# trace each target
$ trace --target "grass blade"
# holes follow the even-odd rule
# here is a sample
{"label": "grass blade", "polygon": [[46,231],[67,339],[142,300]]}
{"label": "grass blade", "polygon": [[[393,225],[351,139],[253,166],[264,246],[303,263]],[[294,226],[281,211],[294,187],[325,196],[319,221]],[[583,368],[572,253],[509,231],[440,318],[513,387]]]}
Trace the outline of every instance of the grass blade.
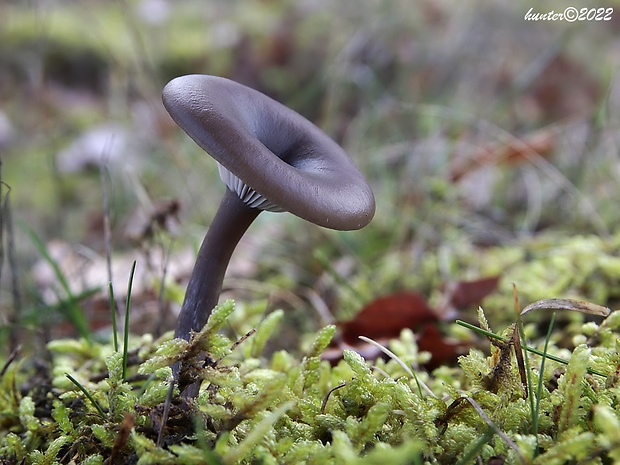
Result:
{"label": "grass blade", "polygon": [[[552,315],[549,325],[545,341],[541,363],[539,371],[539,377],[538,382],[536,399],[535,414],[533,418],[533,433],[535,437],[538,437],[539,416],[540,404],[540,400],[542,395],[543,377],[545,362],[547,358],[547,354],[548,344],[551,337],[552,330],[555,322],[556,314],[555,311]],[[536,448],[535,453],[537,452],[538,448]]]}
{"label": "grass blade", "polygon": [[75,379],[72,375],[66,373],[65,376],[77,387],[78,387],[94,406],[102,418],[105,419],[106,415],[102,408],[98,403],[80,382]]}
{"label": "grass blade", "polygon": [[521,349],[527,347],[527,341],[522,318],[522,314],[519,303],[517,288],[515,284],[513,284],[514,305],[517,318],[517,324],[518,334],[521,344],[519,356],[523,355],[526,373],[528,399],[532,418],[534,418],[536,414],[534,396],[534,388],[532,384],[530,364],[528,351]]}
{"label": "grass blade", "polygon": [[123,362],[123,380],[127,379],[126,378],[127,367],[128,349],[129,327],[129,318],[131,295],[133,282],[136,265],[136,261],[134,260],[131,270],[128,285],[125,313],[124,330]]}
{"label": "grass blade", "polygon": [[[476,326],[461,320],[456,320],[455,323],[461,326],[476,332],[485,336],[500,340],[508,343],[509,339],[491,332],[482,329]],[[540,356],[544,356],[548,359],[568,366],[568,360],[556,356],[551,354],[546,354],[542,351],[528,346],[524,346],[524,349],[529,352]],[[607,378],[607,375],[599,371],[588,368],[588,373]]]}

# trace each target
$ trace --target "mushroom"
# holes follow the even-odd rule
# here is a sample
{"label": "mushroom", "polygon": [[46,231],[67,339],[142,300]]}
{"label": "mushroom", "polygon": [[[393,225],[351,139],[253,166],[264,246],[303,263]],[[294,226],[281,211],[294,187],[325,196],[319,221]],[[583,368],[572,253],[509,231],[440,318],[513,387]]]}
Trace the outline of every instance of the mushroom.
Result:
{"label": "mushroom", "polygon": [[190,333],[201,329],[218,300],[225,272],[231,256],[240,238],[261,211],[287,211],[318,225],[336,230],[356,230],[368,225],[374,214],[375,206],[373,193],[361,172],[341,147],[307,119],[258,91],[224,78],[206,75],[188,75],[173,79],[163,89],[163,103],[173,119],[194,141],[217,161],[220,177],[228,187],[199,251],[178,319],[175,337],[189,339]]}
{"label": "mushroom", "polygon": [[[217,161],[220,175],[227,188],[220,205],[201,246],[189,281],[174,336],[189,340],[192,331],[201,330],[218,300],[225,272],[235,247],[247,229],[262,210],[277,212],[287,211],[318,225],[337,230],[357,230],[368,224],[374,215],[375,205],[373,193],[364,177],[342,148],[313,124],[299,114],[261,93],[228,79],[205,75],[189,75],[173,79],[163,89],[163,103],[173,119],[194,141]],[[158,442],[160,444],[167,419],[173,388],[179,376],[180,366],[178,362],[173,367],[173,378],[166,400]],[[183,394],[192,397],[197,396],[199,384],[193,384]]]}
{"label": "mushroom", "polygon": [[[375,203],[372,191],[361,172],[341,147],[301,115],[257,91],[225,78],[203,75],[189,75],[173,79],[163,89],[163,103],[173,119],[194,141],[217,161],[220,175],[227,188],[220,205],[201,246],[189,281],[174,336],[189,340],[191,332],[200,330],[205,324],[219,297],[225,272],[234,249],[249,226],[262,210],[277,212],[287,211],[318,225],[336,230],[356,230],[368,225],[374,214]],[[173,388],[179,376],[180,366],[178,361],[173,367],[173,380],[166,400],[158,443],[160,443],[168,414]],[[182,393],[188,397],[196,397],[200,383],[194,383]]]}

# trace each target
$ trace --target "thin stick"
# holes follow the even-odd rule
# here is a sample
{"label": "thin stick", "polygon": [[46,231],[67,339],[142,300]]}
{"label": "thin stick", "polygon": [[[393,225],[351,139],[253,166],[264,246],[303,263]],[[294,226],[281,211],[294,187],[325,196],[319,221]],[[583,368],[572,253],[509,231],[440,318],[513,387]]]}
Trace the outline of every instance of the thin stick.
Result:
{"label": "thin stick", "polygon": [[[0,283],[1,281],[5,253],[4,240],[4,233],[6,228],[7,240],[8,258],[11,274],[13,305],[13,310],[10,315],[11,330],[9,336],[9,349],[14,352],[17,348],[19,343],[18,332],[17,330],[21,312],[21,296],[19,291],[18,280],[17,263],[14,252],[15,247],[11,212],[9,198],[10,190],[10,186],[2,181],[2,160],[0,157]],[[2,195],[5,187],[7,193]]]}
{"label": "thin stick", "polygon": [[10,200],[10,188],[0,180],[0,184],[6,186],[7,190],[2,207],[3,212],[0,216],[4,216],[3,224],[0,224],[0,245],[2,242],[1,230],[6,229],[7,244],[7,256],[11,273],[11,283],[13,303],[13,311],[11,317],[11,326],[13,329],[10,333],[10,338],[9,347],[13,352],[19,345],[19,333],[18,329],[22,307],[22,301],[19,283],[19,270],[15,253],[15,237],[13,225],[12,210]]}
{"label": "thin stick", "polygon": [[[19,275],[19,271],[15,254],[15,237],[13,225],[12,210],[10,200],[7,192],[6,207],[6,221],[7,243],[7,253],[11,271],[11,281],[14,311],[13,312],[12,328],[17,329],[20,318],[22,306],[22,300],[18,277]],[[11,331],[11,348],[14,349],[18,346],[18,331]]]}
{"label": "thin stick", "polygon": [[338,385],[329,390],[324,399],[321,406],[321,414],[324,414],[328,400],[331,394],[338,389],[342,388],[346,386],[346,383],[342,383]]}
{"label": "thin stick", "polygon": [[169,413],[175,386],[176,384],[176,375],[173,369],[173,372],[167,394],[163,409],[162,418],[157,440],[157,447],[161,447],[166,426],[167,421],[169,416]]}
{"label": "thin stick", "polygon": [[1,281],[2,273],[2,269],[4,261],[4,242],[3,238],[4,228],[4,212],[6,203],[7,195],[3,195],[3,188],[6,187],[8,192],[10,190],[9,186],[5,184],[2,180],[2,160],[0,157],[0,283]]}
{"label": "thin stick", "polygon": [[[161,336],[163,326],[164,316],[164,299],[165,287],[166,279],[168,271],[168,267],[171,255],[174,242],[174,238],[170,238],[170,243],[167,249],[164,253],[162,274],[160,284],[160,289],[158,297],[158,302],[159,312],[158,319],[155,330],[155,337]],[[162,251],[163,249],[163,243],[162,245]]]}
{"label": "thin stick", "polygon": [[21,349],[21,346],[17,346],[11,353],[0,371],[0,378],[2,378],[8,369],[10,365],[11,365],[18,355]]}

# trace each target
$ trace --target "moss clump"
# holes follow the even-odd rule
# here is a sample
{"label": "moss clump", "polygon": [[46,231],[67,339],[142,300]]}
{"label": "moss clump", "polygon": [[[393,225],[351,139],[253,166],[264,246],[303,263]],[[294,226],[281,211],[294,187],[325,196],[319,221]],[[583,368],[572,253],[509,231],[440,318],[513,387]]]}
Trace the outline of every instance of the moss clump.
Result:
{"label": "moss clump", "polygon": [[[412,332],[406,331],[390,346],[396,358],[369,363],[354,351],[344,350],[342,360],[333,367],[319,357],[336,332],[333,326],[322,329],[301,359],[281,350],[266,358],[259,351],[277,330],[281,312],[275,312],[259,325],[257,311],[242,305],[235,310],[238,322],[247,314],[246,329],[257,325],[258,331],[239,344],[219,332],[235,308],[231,301],[217,307],[206,327],[189,342],[166,338],[155,342],[147,335],[136,341],[127,377],[123,380],[122,355],[107,345],[75,340],[49,343],[54,362],[46,377],[45,390],[28,384],[25,363],[11,365],[1,378],[0,453],[4,463],[47,464],[102,464],[110,456],[117,463],[159,464],[310,463],[420,463],[472,463],[478,458],[484,463],[499,456],[507,463],[557,464],[566,463],[610,463],[620,457],[618,404],[620,406],[618,339],[620,312],[612,313],[602,324],[588,323],[574,339],[579,344],[572,353],[556,348],[550,340],[548,350],[568,358],[567,366],[546,359],[544,373],[539,373],[540,358],[530,357],[531,383],[536,386],[541,375],[540,399],[527,399],[524,391],[536,396],[537,389],[524,389],[516,364],[498,344],[492,345],[490,357],[475,349],[460,359],[460,368],[443,367],[432,373],[418,370],[413,378],[400,364],[414,366],[426,355],[418,352]],[[171,377],[170,364],[182,359],[185,371],[204,379],[201,392],[195,401],[176,397],[161,447],[157,443],[162,407]],[[66,377],[66,373],[78,381],[89,397]],[[206,364],[197,354],[207,351]]]}

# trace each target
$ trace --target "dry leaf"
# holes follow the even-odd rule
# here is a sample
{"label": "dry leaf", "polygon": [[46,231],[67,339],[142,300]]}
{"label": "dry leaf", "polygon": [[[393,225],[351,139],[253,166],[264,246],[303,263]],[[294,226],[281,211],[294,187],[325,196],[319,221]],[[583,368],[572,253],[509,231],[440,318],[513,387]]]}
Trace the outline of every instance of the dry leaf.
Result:
{"label": "dry leaf", "polygon": [[496,290],[501,276],[498,275],[470,281],[459,281],[445,286],[445,290],[448,302],[455,308],[459,310],[474,306],[475,307],[479,306],[481,301],[488,295]]}
{"label": "dry leaf", "polygon": [[459,181],[466,175],[484,166],[503,164],[514,165],[530,161],[533,157],[548,157],[553,153],[558,137],[557,128],[547,127],[532,133],[512,138],[508,141],[497,143],[488,143],[481,146],[475,153],[464,156],[455,155],[455,161],[451,168],[450,179],[455,182]]}
{"label": "dry leaf", "polygon": [[609,308],[588,302],[572,299],[567,299],[551,298],[537,301],[529,305],[522,310],[521,315],[524,315],[529,312],[535,310],[547,309],[548,310],[568,310],[593,315],[606,317],[612,312]]}
{"label": "dry leaf", "polygon": [[323,356],[333,362],[340,359],[344,348],[355,350],[367,359],[373,359],[383,355],[376,348],[360,341],[358,337],[363,336],[374,340],[382,344],[387,344],[389,339],[398,338],[403,329],[408,328],[414,331],[419,349],[428,352],[432,355],[431,360],[425,365],[429,370],[444,364],[451,364],[466,351],[465,345],[446,338],[437,325],[441,321],[435,310],[429,306],[425,298],[417,293],[409,291],[405,291],[378,298],[365,306],[355,319],[341,324],[342,339],[336,348],[328,349]]}
{"label": "dry leaf", "polygon": [[439,318],[423,297],[415,292],[405,291],[378,298],[366,305],[354,319],[342,324],[341,328],[344,342],[355,345],[359,336],[365,336],[372,339],[395,338],[399,336],[403,328],[415,329],[425,323],[437,322]]}

